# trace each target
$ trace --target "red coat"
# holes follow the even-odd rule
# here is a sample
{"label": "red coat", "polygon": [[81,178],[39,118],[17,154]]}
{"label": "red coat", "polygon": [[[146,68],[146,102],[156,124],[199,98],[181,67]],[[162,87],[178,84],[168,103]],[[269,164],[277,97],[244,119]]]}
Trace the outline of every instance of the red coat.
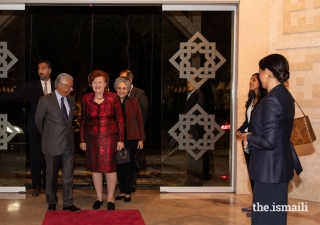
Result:
{"label": "red coat", "polygon": [[115,160],[115,155],[117,151],[117,142],[124,142],[124,121],[120,102],[118,96],[114,93],[105,91],[103,96],[104,100],[102,103],[98,104],[94,101],[94,93],[90,93],[83,96],[82,99],[80,135],[80,143],[86,143],[86,169],[95,172],[117,172],[117,166]]}
{"label": "red coat", "polygon": [[114,93],[106,91],[104,93],[104,101],[100,105],[94,102],[94,93],[88,93],[82,97],[81,113],[80,130],[80,143],[85,143],[84,134],[94,135],[98,135],[99,133],[110,134],[118,134],[118,141],[123,143],[124,137],[124,122],[122,114],[121,105],[118,96]]}
{"label": "red coat", "polygon": [[141,108],[136,98],[129,98],[131,97],[124,99],[125,109],[125,115],[126,121],[125,121],[127,133],[127,140],[135,140],[144,141],[145,137],[143,120],[142,115]]}

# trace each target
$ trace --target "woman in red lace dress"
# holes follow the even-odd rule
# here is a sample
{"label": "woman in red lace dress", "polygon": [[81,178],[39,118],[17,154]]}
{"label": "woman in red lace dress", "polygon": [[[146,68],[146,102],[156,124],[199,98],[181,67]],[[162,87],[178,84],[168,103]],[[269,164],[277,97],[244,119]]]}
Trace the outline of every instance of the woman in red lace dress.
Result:
{"label": "woman in red lace dress", "polygon": [[80,148],[86,152],[86,169],[92,172],[92,177],[97,197],[97,199],[93,205],[93,209],[99,209],[103,202],[103,184],[102,173],[106,173],[106,179],[108,195],[107,200],[107,210],[115,210],[114,199],[114,195],[117,179],[117,166],[115,160],[115,153],[124,147],[124,121],[120,102],[118,96],[114,93],[107,91],[107,89],[109,82],[109,77],[106,72],[99,70],[95,70],[89,74],[88,79],[89,86],[92,86],[93,92],[86,94],[82,97],[80,135]]}

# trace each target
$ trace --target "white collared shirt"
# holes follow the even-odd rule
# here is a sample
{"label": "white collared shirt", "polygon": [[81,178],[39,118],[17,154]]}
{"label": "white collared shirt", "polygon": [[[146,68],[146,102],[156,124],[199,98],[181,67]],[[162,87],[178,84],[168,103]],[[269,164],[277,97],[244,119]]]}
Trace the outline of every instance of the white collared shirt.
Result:
{"label": "white collared shirt", "polygon": [[[68,116],[69,116],[70,110],[69,103],[68,105],[67,97],[64,97],[64,103],[67,111]],[[60,107],[61,109],[61,99],[63,96],[60,95],[57,91],[58,90],[55,90],[56,96]]]}
{"label": "white collared shirt", "polygon": [[130,90],[128,94],[129,97],[131,92],[131,91],[133,87],[133,85],[132,83]]}
{"label": "white collared shirt", "polygon": [[[247,110],[247,117],[248,123],[250,123],[251,115],[252,111],[254,107],[253,105],[254,99],[253,97],[253,99]],[[245,132],[248,132],[248,128],[247,129],[246,127]]]}
{"label": "white collared shirt", "polygon": [[192,91],[188,93],[187,97],[187,101],[188,99],[191,95],[196,89],[192,90]]}

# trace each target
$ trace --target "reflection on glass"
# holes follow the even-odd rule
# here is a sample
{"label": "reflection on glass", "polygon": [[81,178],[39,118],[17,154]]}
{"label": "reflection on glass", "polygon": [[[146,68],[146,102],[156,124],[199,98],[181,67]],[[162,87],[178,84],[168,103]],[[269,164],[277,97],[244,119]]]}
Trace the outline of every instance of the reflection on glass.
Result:
{"label": "reflection on glass", "polygon": [[17,211],[20,209],[20,204],[17,200],[16,202],[11,202],[13,203],[8,204],[7,209],[8,212],[12,212]]}
{"label": "reflection on glass", "polygon": [[[231,186],[231,178],[230,130],[231,74],[231,52],[232,28],[231,24],[232,12],[175,12],[163,12],[163,37],[162,90],[162,143],[161,186]],[[201,113],[202,107],[197,110],[189,110],[189,116],[185,109],[188,104],[188,92],[192,91],[187,85],[187,80],[197,87],[197,91],[204,96],[205,110]],[[205,119],[200,119],[194,113],[212,116],[214,123],[206,128],[204,132],[197,137],[191,134],[193,127],[200,124],[205,128]],[[197,182],[190,182],[190,172],[194,173],[199,178]],[[200,104],[201,100],[195,100],[193,105]],[[190,161],[190,155],[193,156]]]}
{"label": "reflection on glass", "polygon": [[[0,111],[1,116],[0,137],[1,141],[0,160],[0,191],[4,190],[8,187],[24,187],[25,185],[25,160],[26,156],[25,111],[25,105],[23,100],[17,100],[8,102],[1,98]],[[25,16],[24,11],[8,11],[4,10],[0,12],[0,24],[1,30],[0,34],[1,46],[1,56],[2,60],[0,64],[1,69],[0,82],[0,96],[4,94],[11,93],[22,88],[25,82]],[[17,208],[13,203],[12,208]]]}
{"label": "reflection on glass", "polygon": [[[149,118],[145,127],[146,139],[144,144],[147,157],[153,157],[149,161],[156,162],[149,167],[156,168],[156,172],[143,171],[143,184],[154,184],[155,176],[159,185],[159,168],[160,150],[161,108],[161,22],[161,12],[158,7],[140,6],[114,6],[110,7],[104,6],[91,7],[67,6],[26,6],[27,37],[32,39],[27,41],[27,51],[33,60],[39,57],[50,61],[53,65],[51,77],[54,80],[59,73],[66,72],[74,77],[74,86],[72,94],[76,101],[74,121],[75,143],[79,147],[79,131],[81,107],[81,97],[86,93],[91,91],[87,78],[91,71],[97,69],[106,71],[109,75],[109,91],[114,92],[112,84],[122,70],[129,69],[133,71],[134,77],[134,86],[144,90],[147,96],[149,104]],[[85,152],[77,148],[75,159],[75,170],[74,183],[79,184],[92,184],[91,176],[85,170]],[[32,80],[38,79],[36,62],[32,62],[29,73]],[[152,150],[152,155],[149,154],[148,150]],[[29,175],[26,182],[30,182]]]}

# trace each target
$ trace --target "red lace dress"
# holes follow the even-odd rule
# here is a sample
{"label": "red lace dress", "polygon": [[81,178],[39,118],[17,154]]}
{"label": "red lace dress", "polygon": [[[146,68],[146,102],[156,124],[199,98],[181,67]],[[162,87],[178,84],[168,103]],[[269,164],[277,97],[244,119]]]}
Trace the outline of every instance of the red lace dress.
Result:
{"label": "red lace dress", "polygon": [[86,170],[94,172],[116,172],[117,168],[115,160],[115,154],[117,150],[117,142],[124,140],[124,121],[120,102],[118,96],[114,93],[105,91],[103,96],[104,100],[102,103],[98,104],[94,101],[94,92],[86,94],[82,97],[81,110],[80,139],[80,143],[86,143]]}

